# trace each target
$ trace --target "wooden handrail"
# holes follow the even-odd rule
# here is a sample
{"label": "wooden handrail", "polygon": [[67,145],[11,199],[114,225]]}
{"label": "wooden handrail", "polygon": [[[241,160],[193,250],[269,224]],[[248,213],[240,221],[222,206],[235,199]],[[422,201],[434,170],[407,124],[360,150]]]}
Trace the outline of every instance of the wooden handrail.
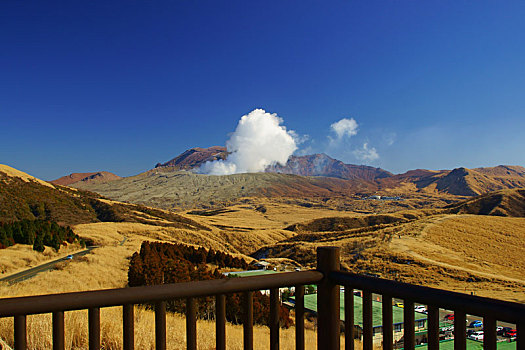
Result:
{"label": "wooden handrail", "polygon": [[488,316],[492,316],[501,321],[505,321],[511,323],[520,323],[525,322],[525,305],[506,301],[454,292],[428,287],[420,286],[378,278],[337,271],[330,273],[329,278],[336,283],[342,285],[348,285],[354,288],[368,291],[379,294],[386,294],[396,298],[406,299],[423,304],[436,306],[450,310],[459,310],[471,315]]}
{"label": "wooden handrail", "polygon": [[240,292],[263,290],[288,286],[310,284],[317,284],[323,277],[323,273],[316,271],[301,271],[258,276],[235,278],[227,278],[215,280],[198,281],[170,284],[113,289],[93,291],[65,293],[57,294],[0,299],[0,317],[46,313],[61,311],[117,306],[128,304],[140,304],[181,298],[210,296]]}

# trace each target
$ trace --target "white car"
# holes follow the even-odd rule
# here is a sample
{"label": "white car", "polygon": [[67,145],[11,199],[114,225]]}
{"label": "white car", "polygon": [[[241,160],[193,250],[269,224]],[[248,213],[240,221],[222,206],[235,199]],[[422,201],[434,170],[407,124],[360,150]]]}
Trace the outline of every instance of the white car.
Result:
{"label": "white car", "polygon": [[414,310],[417,312],[427,314],[427,310],[426,306],[422,305],[419,305],[415,306]]}
{"label": "white car", "polygon": [[483,331],[476,331],[469,335],[468,338],[475,340],[482,341],[484,339],[484,335]]}

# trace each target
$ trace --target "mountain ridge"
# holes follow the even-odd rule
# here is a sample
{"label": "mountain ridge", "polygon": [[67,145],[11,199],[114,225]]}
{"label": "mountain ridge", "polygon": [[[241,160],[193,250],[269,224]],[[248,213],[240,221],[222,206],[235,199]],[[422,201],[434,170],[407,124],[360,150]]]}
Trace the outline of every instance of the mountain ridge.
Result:
{"label": "mountain ridge", "polygon": [[[206,162],[227,159],[228,153],[226,147],[214,146],[207,148],[196,147],[187,150],[165,163],[157,163],[155,168],[131,177],[107,181],[105,177],[97,177],[96,173],[80,173],[75,180],[80,179],[68,185],[97,192],[113,199],[170,208],[191,206],[192,199],[200,205],[214,205],[209,203],[226,202],[248,196],[293,197],[351,197],[368,196],[374,194],[397,197],[418,195],[429,196],[440,196],[471,197],[495,191],[521,187],[525,187],[525,167],[505,165],[470,169],[461,167],[450,170],[434,170],[420,169],[410,170],[402,174],[393,174],[383,169],[364,165],[346,164],[325,154],[318,154],[290,157],[285,165],[275,164],[267,168],[264,173],[215,176],[196,174],[195,170]],[[94,178],[79,178],[88,174]]]}
{"label": "mountain ridge", "polygon": [[117,175],[110,172],[104,171],[97,172],[77,173],[73,173],[48,182],[58,185],[68,186],[78,182],[88,182],[101,183],[121,179],[121,177]]}

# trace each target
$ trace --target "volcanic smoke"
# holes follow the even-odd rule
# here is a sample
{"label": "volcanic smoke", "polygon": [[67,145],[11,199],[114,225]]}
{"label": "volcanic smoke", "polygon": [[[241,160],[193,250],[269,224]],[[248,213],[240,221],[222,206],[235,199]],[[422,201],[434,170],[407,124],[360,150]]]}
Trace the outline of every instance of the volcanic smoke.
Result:
{"label": "volcanic smoke", "polygon": [[269,166],[278,163],[284,166],[288,159],[298,147],[294,138],[295,133],[291,130],[287,131],[286,127],[282,125],[283,119],[274,114],[269,113],[262,109],[256,109],[246,115],[242,116],[234,132],[226,143],[227,149],[229,153],[227,160],[219,160],[205,163],[199,169],[200,173],[212,175],[226,175],[240,173],[262,172]]}

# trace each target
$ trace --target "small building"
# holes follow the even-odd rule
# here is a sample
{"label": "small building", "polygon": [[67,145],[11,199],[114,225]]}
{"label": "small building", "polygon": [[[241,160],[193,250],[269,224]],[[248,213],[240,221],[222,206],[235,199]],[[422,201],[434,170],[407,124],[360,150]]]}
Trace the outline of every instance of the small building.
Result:
{"label": "small building", "polygon": [[266,261],[258,261],[254,263],[251,265],[258,269],[267,270],[270,265],[270,263]]}
{"label": "small building", "polygon": [[[259,270],[239,271],[235,271],[223,273],[225,276],[234,277],[242,277],[259,276],[264,275],[282,273],[277,271],[271,270],[266,270],[262,269],[264,270]],[[292,293],[296,290],[295,289],[294,287],[284,287],[279,289],[279,292],[280,296],[286,291]],[[265,295],[269,295],[270,294],[270,290],[260,290],[261,293]]]}

